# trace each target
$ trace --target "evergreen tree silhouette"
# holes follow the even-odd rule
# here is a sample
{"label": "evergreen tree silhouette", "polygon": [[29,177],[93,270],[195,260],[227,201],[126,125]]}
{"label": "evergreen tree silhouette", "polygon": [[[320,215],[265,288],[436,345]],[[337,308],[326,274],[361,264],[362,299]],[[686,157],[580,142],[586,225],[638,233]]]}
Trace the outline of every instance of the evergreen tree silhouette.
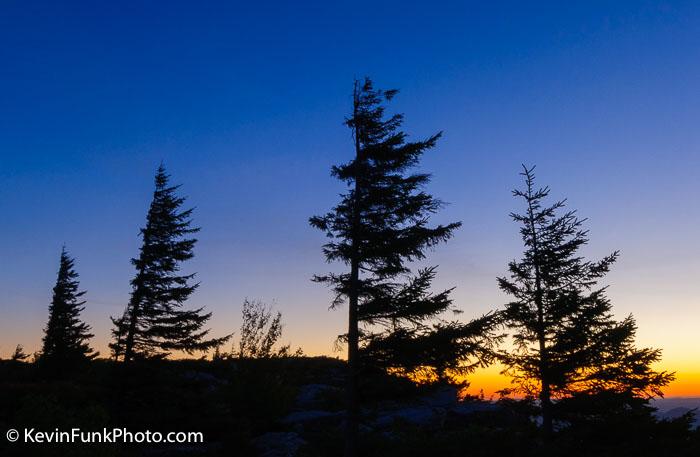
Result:
{"label": "evergreen tree silhouette", "polygon": [[24,352],[24,348],[21,344],[17,344],[15,349],[10,359],[11,361],[16,362],[23,362],[27,360],[30,356]]}
{"label": "evergreen tree silhouette", "polygon": [[91,349],[88,342],[94,335],[90,333],[90,326],[81,320],[80,315],[84,309],[85,301],[81,299],[86,291],[79,291],[79,276],[74,269],[74,260],[68,254],[64,246],[61,252],[60,261],[56,284],[53,289],[52,301],[49,307],[49,319],[44,331],[41,361],[45,366],[53,368],[74,366],[81,362],[95,358],[98,354]]}
{"label": "evergreen tree silhouette", "polygon": [[190,236],[200,230],[191,226],[192,209],[180,210],[185,200],[175,194],[180,186],[169,186],[169,177],[161,163],[155,177],[155,189],[148,213],[146,226],[141,230],[142,244],[139,257],[131,260],[136,269],[136,275],[131,282],[132,288],[131,298],[122,317],[112,319],[114,326],[112,333],[114,339],[110,345],[114,358],[128,362],[136,358],[165,358],[173,351],[193,352],[212,348],[226,341],[228,337],[207,339],[209,329],[202,329],[212,314],[203,312],[203,308],[188,310],[183,308],[183,304],[198,287],[197,283],[190,283],[195,274],[183,275],[179,274],[181,263],[192,258],[194,246],[197,240]]}
{"label": "evergreen tree silhouette", "polygon": [[[433,294],[430,289],[436,268],[425,268],[412,275],[407,262],[423,259],[427,249],[449,239],[461,223],[457,222],[429,227],[429,217],[443,206],[442,202],[423,191],[430,178],[428,174],[413,172],[424,152],[433,148],[442,134],[436,134],[422,141],[408,142],[401,128],[403,116],[399,114],[385,117],[385,106],[398,91],[375,89],[370,79],[354,83],[352,115],[344,122],[353,132],[355,158],[347,163],[332,167],[332,176],[346,183],[348,190],[330,213],[310,218],[311,225],[323,231],[331,239],[322,249],[328,262],[339,261],[350,267],[348,272],[315,276],[313,280],[330,285],[336,294],[332,306],[348,304],[348,332],[342,337],[348,344],[348,360],[346,456],[357,456],[359,412],[358,386],[361,364],[368,363],[411,371],[423,364],[431,364],[442,374],[459,356],[480,355],[481,346],[476,344],[493,316],[486,316],[480,323],[460,324],[433,320],[453,307],[448,290]],[[438,354],[438,342],[442,353]]]}
{"label": "evergreen tree silhouette", "polygon": [[564,211],[565,201],[558,201],[547,207],[543,201],[550,193],[549,187],[535,189],[534,168],[523,167],[525,189],[513,191],[514,196],[521,198],[526,205],[523,214],[511,213],[512,219],[521,225],[520,232],[525,248],[522,260],[509,262],[510,277],[498,278],[500,288],[516,299],[506,305],[505,320],[514,333],[514,349],[504,354],[505,373],[513,377],[516,392],[539,397],[545,435],[551,434],[553,427],[553,400],[575,395],[588,395],[610,392],[628,393],[633,396],[658,396],[662,394],[660,389],[673,379],[673,374],[654,371],[650,366],[662,357],[659,349],[635,348],[634,341],[636,326],[632,315],[618,322],[613,318],[611,301],[605,296],[606,288],[597,285],[618,257],[618,251],[596,262],[585,260],[578,251],[588,242],[588,232],[582,228],[584,220],[577,218],[575,211]]}
{"label": "evergreen tree silhouette", "polygon": [[500,314],[490,313],[466,323],[442,318],[443,313],[450,310],[456,315],[462,312],[453,307],[453,301],[449,296],[451,289],[436,293],[429,292],[435,274],[435,266],[420,270],[404,284],[378,279],[367,289],[360,308],[360,323],[366,324],[361,336],[360,354],[365,365],[377,366],[395,373],[401,373],[421,382],[436,382],[440,383],[457,382],[463,385],[466,376],[477,368],[489,365],[496,356],[495,350],[502,337],[494,331],[500,323]]}

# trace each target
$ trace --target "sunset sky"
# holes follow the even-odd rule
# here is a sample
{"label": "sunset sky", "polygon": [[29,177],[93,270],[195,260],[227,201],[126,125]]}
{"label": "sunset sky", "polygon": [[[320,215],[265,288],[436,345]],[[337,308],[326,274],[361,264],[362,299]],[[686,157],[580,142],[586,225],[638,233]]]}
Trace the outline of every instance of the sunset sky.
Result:
{"label": "sunset sky", "polygon": [[[454,239],[428,256],[428,263],[439,265],[435,288],[455,287],[454,296],[466,319],[500,307],[508,299],[497,290],[496,279],[522,250],[517,227],[507,215],[520,207],[509,191],[520,184],[520,164],[537,165],[537,179],[586,218],[591,240],[584,253],[594,259],[619,248],[622,257],[606,279],[616,315],[637,317],[639,345],[663,348],[663,369],[677,372],[679,379],[666,390],[668,395],[700,395],[700,40],[700,2],[540,2],[352,2],[340,7],[329,2],[225,2],[191,10],[188,2],[2,2],[0,10],[0,355],[7,358],[19,342],[28,352],[38,350],[63,242],[74,257],[88,303],[83,315],[95,332],[94,346],[106,355],[111,316],[120,315],[129,297],[132,265],[153,187],[153,175],[161,159],[195,210],[194,221],[203,228],[188,271],[197,272],[201,287],[188,304],[213,310],[212,331],[220,335],[238,329],[241,302],[247,297],[271,302],[284,314],[284,340],[310,354],[344,355],[333,351],[335,337],[344,331],[345,310],[328,311],[331,294],[309,278],[338,266],[326,265],[321,253],[323,235],[308,226],[308,217],[331,209],[343,187],[329,176],[329,167],[352,157],[351,137],[342,123],[349,110],[353,77],[371,76],[378,87],[401,89],[391,108],[406,115],[405,129],[416,139],[443,129],[444,137],[421,165],[434,176],[429,191],[450,203],[434,220],[464,222]],[[489,392],[508,383],[495,366],[472,377],[472,390]]]}

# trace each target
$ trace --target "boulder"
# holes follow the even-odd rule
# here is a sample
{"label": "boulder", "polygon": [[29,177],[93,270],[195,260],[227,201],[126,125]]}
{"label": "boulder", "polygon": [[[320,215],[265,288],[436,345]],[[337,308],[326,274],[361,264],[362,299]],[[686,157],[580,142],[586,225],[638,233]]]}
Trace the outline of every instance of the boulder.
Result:
{"label": "boulder", "polygon": [[459,402],[451,407],[448,411],[452,414],[459,416],[467,416],[471,415],[475,413],[486,412],[492,412],[498,410],[498,406],[496,404],[488,402],[479,402],[466,401],[462,402]]}
{"label": "boulder", "polygon": [[297,455],[300,447],[306,443],[297,433],[291,432],[270,432],[256,438],[251,442],[258,452],[260,457],[293,457]]}
{"label": "boulder", "polygon": [[443,386],[426,395],[420,397],[420,402],[427,406],[445,408],[451,407],[459,403],[459,398],[458,396],[459,392],[457,388],[453,386]]}
{"label": "boulder", "polygon": [[312,422],[326,421],[326,420],[342,418],[343,412],[334,412],[319,410],[307,410],[305,411],[300,411],[292,412],[280,420],[284,424],[291,425],[304,424]]}
{"label": "boulder", "polygon": [[341,391],[337,387],[326,384],[307,384],[300,387],[296,398],[295,405],[297,409],[311,409],[316,408],[322,404],[325,395],[338,393]]}
{"label": "boulder", "polygon": [[382,412],[373,423],[374,427],[383,428],[391,426],[394,422],[401,421],[416,425],[425,426],[440,423],[446,412],[444,408],[438,408],[427,406],[413,406]]}
{"label": "boulder", "polygon": [[187,380],[199,384],[209,391],[215,390],[219,387],[227,383],[228,382],[217,377],[210,373],[199,371],[188,371],[183,374],[183,377]]}

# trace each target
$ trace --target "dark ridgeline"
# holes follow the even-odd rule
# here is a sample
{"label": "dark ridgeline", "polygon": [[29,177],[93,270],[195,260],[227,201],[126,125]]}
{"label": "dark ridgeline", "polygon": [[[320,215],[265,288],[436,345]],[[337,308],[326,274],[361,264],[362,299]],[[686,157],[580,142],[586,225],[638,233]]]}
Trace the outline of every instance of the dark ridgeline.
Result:
{"label": "dark ridgeline", "polygon": [[322,247],[327,261],[341,261],[350,268],[346,273],[315,276],[314,280],[331,286],[336,293],[333,306],[348,303],[348,333],[342,336],[348,346],[346,457],[358,455],[359,392],[358,383],[362,367],[370,365],[396,369],[409,373],[429,365],[437,377],[444,377],[447,368],[457,368],[460,362],[472,356],[487,358],[491,351],[481,345],[484,331],[492,324],[493,316],[486,316],[477,322],[466,324],[440,322],[430,325],[441,314],[453,308],[448,290],[433,294],[430,289],[436,268],[424,268],[404,281],[411,271],[406,263],[425,258],[425,250],[448,240],[461,223],[457,222],[446,225],[428,226],[429,218],[443,203],[422,190],[431,177],[427,174],[411,172],[418,164],[423,153],[433,148],[442,134],[436,134],[422,141],[407,142],[405,133],[400,130],[403,115],[385,116],[385,105],[398,91],[375,89],[369,79],[354,82],[352,115],[344,122],[353,132],[355,157],[348,163],[332,167],[332,176],[346,183],[349,189],[330,213],[310,218],[311,225],[325,232],[331,240]]}
{"label": "dark ridgeline", "polygon": [[588,241],[588,232],[581,227],[585,220],[577,219],[575,211],[564,211],[565,201],[559,201],[547,206],[543,201],[549,194],[549,187],[535,189],[533,168],[524,167],[525,189],[513,191],[514,196],[522,198],[526,206],[523,214],[511,213],[512,219],[522,225],[520,231],[525,247],[523,259],[509,263],[510,278],[498,278],[500,288],[516,300],[506,305],[504,317],[508,327],[514,331],[514,349],[504,353],[505,373],[512,376],[516,392],[530,396],[539,395],[545,435],[552,434],[554,406],[551,400],[612,394],[626,395],[631,401],[634,397],[649,398],[662,395],[661,389],[674,378],[673,374],[653,371],[651,365],[661,359],[660,349],[635,348],[634,340],[636,325],[632,315],[618,322],[613,317],[611,304],[605,293],[606,287],[597,286],[619,255],[615,252],[599,261],[587,261],[578,252]]}
{"label": "dark ridgeline", "polygon": [[79,291],[79,275],[74,269],[74,261],[63,246],[60,257],[60,264],[51,302],[49,306],[49,319],[44,331],[43,343],[40,360],[42,366],[52,371],[60,369],[65,370],[76,366],[99,355],[90,348],[88,341],[94,336],[90,331],[90,326],[81,320],[80,316],[86,302],[82,298],[86,291]]}
{"label": "dark ridgeline", "polygon": [[203,308],[192,310],[183,309],[183,304],[198,287],[198,283],[190,283],[195,274],[179,275],[180,264],[193,257],[193,248],[197,240],[190,236],[200,230],[191,226],[192,209],[181,210],[185,198],[176,196],[177,186],[169,186],[169,177],[161,163],[155,177],[155,189],[148,213],[146,227],[140,230],[143,241],[139,257],[131,260],[137,271],[132,283],[131,297],[123,315],[112,319],[114,326],[112,332],[114,340],[109,344],[115,360],[131,361],[136,358],[165,358],[173,351],[183,351],[187,353],[214,348],[229,338],[207,339],[209,329],[202,329],[212,313],[204,313]]}

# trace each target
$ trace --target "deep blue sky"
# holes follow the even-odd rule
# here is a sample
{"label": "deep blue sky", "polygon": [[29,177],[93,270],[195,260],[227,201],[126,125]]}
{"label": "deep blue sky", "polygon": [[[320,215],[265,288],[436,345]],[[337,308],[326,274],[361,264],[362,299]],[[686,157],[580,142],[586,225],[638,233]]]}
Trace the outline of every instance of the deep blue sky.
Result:
{"label": "deep blue sky", "polygon": [[502,303],[494,277],[505,272],[506,262],[520,253],[516,229],[507,214],[518,207],[508,191],[517,184],[520,163],[537,164],[539,178],[590,220],[592,256],[621,248],[623,257],[609,279],[619,315],[634,312],[640,324],[640,340],[666,348],[669,359],[699,359],[682,353],[684,333],[698,328],[699,227],[700,127],[700,5],[696,2],[403,2],[287,2],[273,3],[113,2],[2,2],[0,8],[0,239],[0,354],[7,355],[17,342],[37,350],[62,242],[75,257],[89,301],[85,317],[94,326],[101,348],[108,335],[108,316],[120,313],[128,297],[131,266],[152,189],[152,175],[161,159],[196,208],[195,219],[203,228],[191,270],[199,272],[202,288],[190,301],[214,310],[217,332],[237,328],[240,302],[246,297],[275,301],[286,317],[286,338],[314,353],[331,351],[333,337],[342,331],[343,312],[327,312],[328,292],[308,277],[327,268],[320,254],[322,235],[307,227],[307,217],[330,208],[342,188],[329,177],[329,167],[352,154],[349,132],[341,123],[348,111],[353,77],[371,76],[380,87],[401,89],[393,108],[406,114],[406,129],[416,138],[444,129],[445,137],[423,165],[435,175],[430,190],[452,204],[435,220],[465,222],[454,241],[436,251],[430,262],[440,264],[440,286],[457,286],[455,296],[470,316]]}

